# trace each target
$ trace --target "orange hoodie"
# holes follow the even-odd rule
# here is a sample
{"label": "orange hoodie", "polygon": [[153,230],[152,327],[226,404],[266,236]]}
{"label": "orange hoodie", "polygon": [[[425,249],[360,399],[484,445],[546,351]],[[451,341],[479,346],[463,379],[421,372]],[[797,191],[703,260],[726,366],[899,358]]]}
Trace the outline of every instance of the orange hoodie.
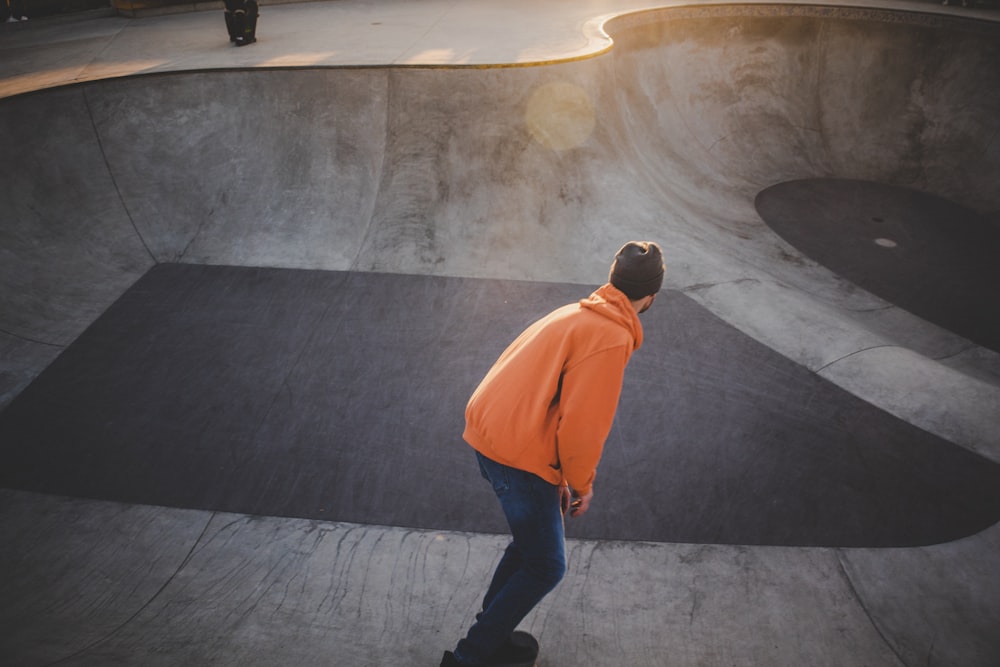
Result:
{"label": "orange hoodie", "polygon": [[554,485],[567,484],[579,495],[590,493],[604,444],[611,427],[620,394],[624,371],[632,353],[642,344],[642,326],[626,295],[607,283],[584,300],[559,308],[528,327],[501,355],[470,398],[466,410],[466,428],[462,437],[481,454],[502,464],[536,474]]}

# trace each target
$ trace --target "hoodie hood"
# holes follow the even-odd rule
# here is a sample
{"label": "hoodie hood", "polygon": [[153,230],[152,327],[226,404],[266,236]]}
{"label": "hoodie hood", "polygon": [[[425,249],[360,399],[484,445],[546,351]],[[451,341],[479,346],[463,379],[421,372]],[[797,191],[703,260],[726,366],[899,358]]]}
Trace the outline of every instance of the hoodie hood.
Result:
{"label": "hoodie hood", "polygon": [[589,310],[618,323],[631,333],[635,342],[633,351],[638,350],[643,342],[643,330],[639,318],[628,297],[620,290],[608,282],[596,290],[588,297],[579,301],[580,307]]}

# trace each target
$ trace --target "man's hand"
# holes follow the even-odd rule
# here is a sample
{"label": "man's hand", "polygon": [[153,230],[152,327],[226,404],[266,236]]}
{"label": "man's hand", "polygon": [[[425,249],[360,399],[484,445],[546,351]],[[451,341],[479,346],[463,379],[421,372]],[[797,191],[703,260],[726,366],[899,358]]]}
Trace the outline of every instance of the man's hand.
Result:
{"label": "man's hand", "polygon": [[570,517],[575,518],[580,517],[588,511],[590,503],[593,497],[593,491],[583,496],[577,496],[567,487],[561,487],[561,503],[563,514],[569,511]]}
{"label": "man's hand", "polygon": [[561,512],[564,516],[569,511],[573,498],[572,493],[568,486],[560,486],[560,504]]}

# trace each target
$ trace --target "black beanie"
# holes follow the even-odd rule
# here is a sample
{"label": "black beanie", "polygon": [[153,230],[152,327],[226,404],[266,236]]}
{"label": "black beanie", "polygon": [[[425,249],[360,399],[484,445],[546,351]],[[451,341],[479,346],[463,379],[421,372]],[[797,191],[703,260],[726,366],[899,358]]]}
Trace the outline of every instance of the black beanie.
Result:
{"label": "black beanie", "polygon": [[609,283],[627,295],[629,299],[635,301],[656,293],[661,289],[665,267],[660,247],[654,242],[641,242],[633,241],[625,244],[617,253],[609,275]]}

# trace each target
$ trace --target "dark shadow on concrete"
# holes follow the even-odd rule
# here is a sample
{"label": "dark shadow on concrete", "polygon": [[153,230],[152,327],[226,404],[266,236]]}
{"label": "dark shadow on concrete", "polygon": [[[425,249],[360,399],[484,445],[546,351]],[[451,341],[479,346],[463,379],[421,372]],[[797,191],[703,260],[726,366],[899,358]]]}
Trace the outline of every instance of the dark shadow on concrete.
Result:
{"label": "dark shadow on concrete", "polygon": [[[11,488],[147,504],[436,529],[503,532],[502,518],[461,437],[465,401],[491,363],[523,326],[553,308],[586,295],[590,288],[574,285],[378,274],[163,264],[148,272],[0,414],[1,484]],[[679,293],[667,292],[643,318],[647,341],[629,366],[619,414],[599,474],[595,507],[584,520],[570,522],[570,535],[602,539],[781,545],[896,546],[950,541],[989,526],[1000,518],[1000,466],[883,413],[747,337]]]}
{"label": "dark shadow on concrete", "polygon": [[970,209],[943,198],[910,189],[863,181],[836,179],[804,179],[775,185],[762,191],[754,202],[763,220],[783,238],[806,255],[850,281],[896,305],[987,348],[1000,352],[1000,309],[994,307],[1000,276],[1000,227]]}

